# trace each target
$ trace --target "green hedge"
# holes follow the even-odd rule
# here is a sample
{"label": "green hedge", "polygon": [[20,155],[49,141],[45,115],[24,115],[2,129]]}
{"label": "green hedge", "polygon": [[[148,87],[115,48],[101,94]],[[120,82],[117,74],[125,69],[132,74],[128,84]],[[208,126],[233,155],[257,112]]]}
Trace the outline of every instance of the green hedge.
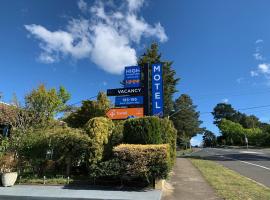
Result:
{"label": "green hedge", "polygon": [[115,157],[119,160],[122,171],[120,176],[126,176],[134,178],[141,178],[149,183],[152,178],[156,178],[160,179],[162,178],[166,178],[170,170],[169,146],[167,144],[159,145],[136,145],[122,144],[113,148],[114,153]]}
{"label": "green hedge", "polygon": [[175,160],[176,154],[176,138],[177,132],[172,122],[168,119],[163,119],[156,117],[146,117],[142,118],[138,118],[126,120],[124,124],[123,138],[123,142],[129,144],[169,144],[170,146],[170,166],[172,167],[173,164]]}
{"label": "green hedge", "polygon": [[161,144],[162,142],[161,132],[160,119],[157,117],[145,117],[143,118],[138,118],[126,120],[125,125],[124,123],[123,139],[124,143],[135,144]]}

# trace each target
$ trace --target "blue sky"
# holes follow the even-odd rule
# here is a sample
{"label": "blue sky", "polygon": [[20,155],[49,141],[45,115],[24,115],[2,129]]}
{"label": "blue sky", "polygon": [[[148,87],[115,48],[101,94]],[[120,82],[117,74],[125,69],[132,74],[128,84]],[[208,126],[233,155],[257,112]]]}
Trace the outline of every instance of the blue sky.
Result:
{"label": "blue sky", "polygon": [[[255,106],[267,105],[270,98],[270,2],[266,0],[206,0],[202,1],[192,0],[172,0],[168,1],[156,0],[128,0],[104,2],[98,1],[49,0],[45,1],[25,0],[20,1],[2,0],[0,8],[0,45],[0,67],[1,71],[0,90],[4,95],[4,101],[9,102],[14,92],[23,102],[23,96],[40,83],[45,83],[47,87],[57,87],[62,84],[72,93],[71,104],[96,95],[99,90],[104,91],[108,88],[119,87],[119,82],[122,78],[121,71],[126,64],[134,64],[137,58],[152,41],[158,41],[164,58],[175,62],[173,66],[181,80],[177,87],[179,91],[175,96],[185,93],[190,94],[201,113],[201,119],[204,126],[218,134],[218,130],[212,123],[212,116],[204,112],[212,111],[215,105],[220,102],[227,102],[232,104],[236,109]],[[254,114],[267,123],[270,119],[270,109],[262,108],[247,111],[248,114]],[[192,140],[195,144],[200,140],[200,136]]]}

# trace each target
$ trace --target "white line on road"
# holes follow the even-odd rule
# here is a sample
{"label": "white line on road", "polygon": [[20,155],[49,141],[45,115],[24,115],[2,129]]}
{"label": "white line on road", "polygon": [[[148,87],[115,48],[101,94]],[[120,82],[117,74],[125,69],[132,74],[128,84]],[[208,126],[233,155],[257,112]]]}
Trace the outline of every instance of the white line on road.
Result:
{"label": "white line on road", "polygon": [[259,167],[270,171],[270,168],[260,165],[249,162],[236,159],[225,156],[220,155],[222,156],[219,157],[223,157],[228,158],[232,160],[234,160],[247,164]]}

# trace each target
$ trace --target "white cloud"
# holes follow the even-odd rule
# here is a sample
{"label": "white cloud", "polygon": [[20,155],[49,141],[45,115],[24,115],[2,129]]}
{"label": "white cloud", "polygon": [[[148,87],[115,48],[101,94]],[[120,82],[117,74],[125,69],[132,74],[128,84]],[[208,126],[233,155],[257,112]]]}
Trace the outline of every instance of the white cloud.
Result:
{"label": "white cloud", "polygon": [[261,61],[265,60],[262,55],[261,53],[257,52],[258,53],[254,53],[253,55],[255,59],[256,60]]}
{"label": "white cloud", "polygon": [[222,100],[223,103],[228,103],[229,101],[229,99],[227,98],[225,98],[223,99]]}
{"label": "white cloud", "polygon": [[46,53],[41,53],[39,57],[38,58],[39,61],[45,63],[50,64],[56,62],[56,59],[52,57]]}
{"label": "white cloud", "polygon": [[263,64],[259,64],[258,67],[259,71],[263,74],[270,74],[270,64],[266,63],[261,63]]}
{"label": "white cloud", "polygon": [[258,75],[260,74],[256,71],[252,71],[254,70],[250,71],[251,78],[252,77],[260,76]]}
{"label": "white cloud", "polygon": [[257,44],[265,42],[261,39],[257,39],[255,42]]}
{"label": "white cloud", "polygon": [[144,3],[144,0],[127,0],[128,4],[128,8],[130,12],[135,11],[136,11],[141,8]]}
{"label": "white cloud", "polygon": [[142,38],[156,37],[160,42],[164,42],[168,40],[168,38],[163,27],[158,23],[151,25],[145,21],[143,17],[138,15],[139,12],[144,3],[144,0],[124,0],[121,6],[112,5],[113,2],[109,3],[100,1],[91,6],[89,6],[84,0],[78,0],[78,8],[83,12],[90,16],[83,18],[69,20],[66,29],[51,31],[40,25],[33,24],[31,25],[25,25],[25,27],[33,36],[39,40],[39,45],[42,51],[39,57],[39,61],[46,63],[53,63],[69,56],[75,59],[89,58],[102,69],[110,73],[116,74],[120,74],[125,66],[136,64],[137,60],[135,47],[139,44]]}
{"label": "white cloud", "polygon": [[78,3],[78,7],[82,12],[86,12],[88,8],[87,3],[83,0],[79,0]]}
{"label": "white cloud", "polygon": [[93,49],[91,53],[91,59],[104,70],[114,74],[118,74],[122,72],[124,66],[136,64],[137,59],[135,50],[129,46],[129,40],[124,36],[120,35],[113,29],[109,27],[101,25],[95,26],[95,37],[93,40]]}
{"label": "white cloud", "polygon": [[25,28],[30,32],[38,39],[42,42],[40,42],[40,47],[43,51],[40,55],[41,61],[44,60],[49,60],[44,57],[50,58],[50,62],[44,62],[46,63],[50,63],[59,59],[59,53],[62,53],[64,55],[70,55],[75,58],[77,59],[84,58],[88,56],[91,50],[91,45],[88,39],[85,35],[81,35],[77,34],[71,30],[69,32],[58,30],[60,31],[50,31],[48,30],[44,27],[39,25],[33,24],[31,25],[25,25]]}
{"label": "white cloud", "polygon": [[241,83],[245,80],[243,77],[239,77],[241,78],[238,78],[237,77],[236,82],[240,84]]}

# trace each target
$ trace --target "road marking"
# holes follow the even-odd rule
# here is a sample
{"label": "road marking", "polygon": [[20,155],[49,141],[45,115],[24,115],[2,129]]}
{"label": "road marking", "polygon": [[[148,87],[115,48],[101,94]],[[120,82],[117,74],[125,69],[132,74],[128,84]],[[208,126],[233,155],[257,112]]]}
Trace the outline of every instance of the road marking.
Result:
{"label": "road marking", "polygon": [[270,168],[260,165],[249,162],[236,159],[221,155],[219,156],[221,157],[230,158],[228,159],[234,160],[247,164],[259,167],[270,171]]}
{"label": "road marking", "polygon": [[265,154],[261,152],[250,151],[239,151],[240,153],[251,154]]}

